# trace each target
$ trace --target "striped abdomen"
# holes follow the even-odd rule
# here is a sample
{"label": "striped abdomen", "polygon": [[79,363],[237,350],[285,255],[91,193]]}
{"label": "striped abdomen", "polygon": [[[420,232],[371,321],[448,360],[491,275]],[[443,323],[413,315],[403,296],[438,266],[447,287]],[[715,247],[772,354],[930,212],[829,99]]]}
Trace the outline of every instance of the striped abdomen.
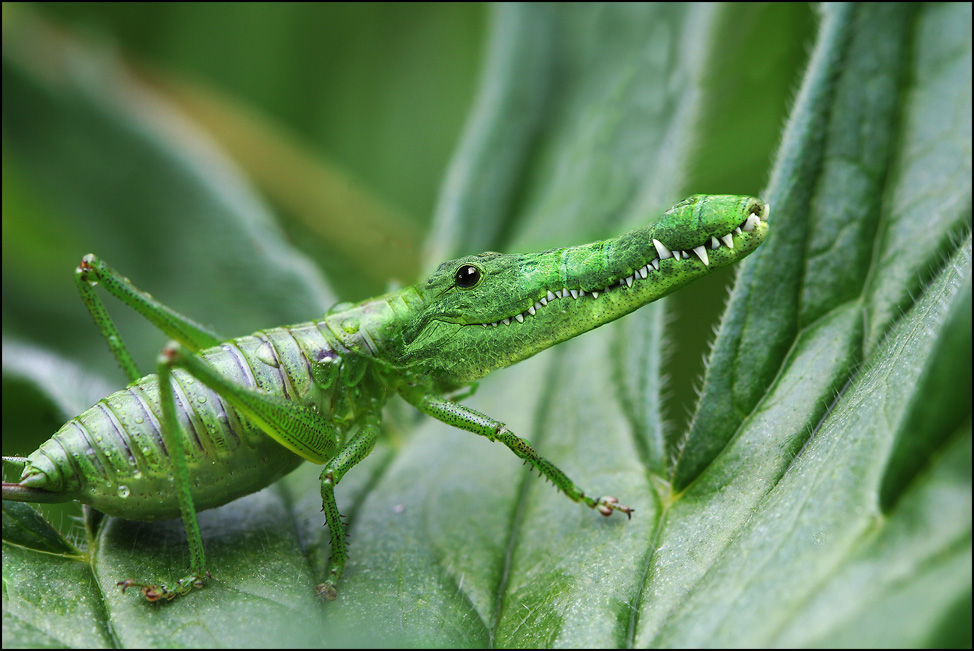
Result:
{"label": "striped abdomen", "polygon": [[[179,517],[170,461],[160,429],[161,413],[157,376],[152,374],[102,400],[66,424],[29,457],[22,484],[64,494],[66,499],[76,499],[108,514],[141,521]],[[196,510],[216,507],[265,487],[299,465],[302,460],[262,432],[213,391],[178,368],[174,373],[177,411],[185,443]],[[323,394],[313,381],[312,363],[339,360],[313,322],[285,328],[277,328],[227,342],[198,354],[223,375],[242,385],[301,402],[315,401],[322,415],[329,416],[334,395]]]}

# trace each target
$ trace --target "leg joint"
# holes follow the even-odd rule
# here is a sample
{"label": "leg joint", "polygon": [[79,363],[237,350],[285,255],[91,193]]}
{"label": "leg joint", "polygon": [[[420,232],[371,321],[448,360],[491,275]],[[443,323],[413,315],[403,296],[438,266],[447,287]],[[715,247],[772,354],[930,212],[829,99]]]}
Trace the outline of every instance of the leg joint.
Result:
{"label": "leg joint", "polygon": [[89,253],[84,256],[80,262],[76,270],[76,273],[80,280],[89,283],[93,281],[88,277],[91,275],[97,275],[97,271],[95,268],[95,264],[96,259],[94,255]]}
{"label": "leg joint", "polygon": [[169,341],[164,345],[159,354],[157,361],[158,364],[172,365],[183,359],[182,346],[178,343],[174,341]]}

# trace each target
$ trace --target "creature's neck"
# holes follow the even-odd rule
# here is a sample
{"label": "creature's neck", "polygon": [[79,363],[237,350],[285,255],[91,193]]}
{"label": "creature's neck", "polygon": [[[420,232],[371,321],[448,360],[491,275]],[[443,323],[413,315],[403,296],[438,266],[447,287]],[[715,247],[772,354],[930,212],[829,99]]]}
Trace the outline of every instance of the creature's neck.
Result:
{"label": "creature's neck", "polygon": [[392,363],[398,359],[404,346],[402,325],[422,309],[423,300],[414,285],[401,290],[370,299],[357,304],[348,303],[336,305],[325,316],[322,323],[332,343],[343,349]]}

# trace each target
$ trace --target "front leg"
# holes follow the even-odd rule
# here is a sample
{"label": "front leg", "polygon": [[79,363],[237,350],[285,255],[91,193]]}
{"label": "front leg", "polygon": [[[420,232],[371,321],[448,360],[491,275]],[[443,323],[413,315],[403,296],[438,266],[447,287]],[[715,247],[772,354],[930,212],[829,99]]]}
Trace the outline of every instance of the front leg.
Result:
{"label": "front leg", "polygon": [[337,585],[343,573],[348,556],[345,529],[337,505],[334,492],[335,487],[345,474],[355,465],[367,457],[373,449],[380,431],[380,418],[378,414],[371,413],[363,416],[358,433],[326,464],[320,476],[322,503],[331,539],[332,555],[326,580],[315,588],[316,594],[332,601],[337,595]]}
{"label": "front leg", "polygon": [[519,457],[527,461],[567,496],[575,502],[581,502],[605,516],[611,515],[613,511],[621,511],[631,518],[634,509],[619,503],[617,498],[609,496],[593,498],[588,496],[563,472],[551,462],[538,454],[528,441],[514,434],[501,422],[458,403],[447,400],[441,397],[427,394],[414,387],[403,391],[402,395],[411,404],[424,413],[444,423],[485,437],[492,441],[501,441]]}

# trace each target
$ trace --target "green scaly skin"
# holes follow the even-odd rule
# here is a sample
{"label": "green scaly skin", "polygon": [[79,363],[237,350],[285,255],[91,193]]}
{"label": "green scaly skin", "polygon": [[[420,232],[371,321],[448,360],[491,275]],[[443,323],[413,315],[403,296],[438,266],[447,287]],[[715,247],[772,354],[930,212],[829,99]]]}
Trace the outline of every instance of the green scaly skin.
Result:
{"label": "green scaly skin", "polygon": [[[410,375],[429,379],[437,393],[453,390],[470,384],[493,370],[512,365],[547,348],[612,321],[670,293],[700,277],[741,260],[757,248],[767,235],[769,206],[756,198],[732,195],[695,195],[673,206],[655,224],[630,231],[618,237],[589,244],[526,254],[481,253],[442,263],[428,280],[391,295],[367,301],[328,320],[336,332],[351,327],[359,332],[344,338],[344,344],[390,362]],[[457,273],[468,266],[479,270],[479,281],[471,287],[458,286]],[[684,252],[689,258],[661,257],[675,251]],[[757,216],[750,229],[743,230],[751,213]],[[377,350],[362,340],[366,331]],[[694,249],[706,254],[706,265]]]}
{"label": "green scaly skin", "polygon": [[[631,516],[632,509],[611,496],[591,497],[501,422],[445,398],[487,374],[616,319],[754,251],[767,235],[768,204],[751,197],[696,195],[669,209],[656,223],[604,241],[528,254],[483,253],[445,262],[423,283],[354,305],[337,306],[321,321],[267,330],[219,344],[224,339],[152,299],[95,256],[85,256],[76,275],[83,300],[132,383],[72,420],[38,451],[26,458],[4,458],[25,467],[20,482],[3,484],[3,499],[37,502],[79,500],[121,518],[151,520],[182,515],[190,548],[190,572],[172,586],[120,581],[121,588],[138,587],[149,601],[169,600],[203,586],[208,576],[195,510],[215,507],[267,485],[304,459],[323,465],[321,492],[333,553],[328,579],[316,588],[317,594],[333,599],[347,559],[347,545],[333,490],[345,473],[370,453],[381,430],[381,404],[395,391],[421,411],[443,422],[502,443],[552,481],[566,496],[607,516],[618,510]],[[142,378],[107,311],[93,289],[97,285],[145,316],[175,342],[160,355],[157,374]],[[219,437],[247,440],[234,454],[221,456],[196,449],[180,423],[206,417],[196,406],[176,405],[172,381],[179,380],[188,404],[206,403],[241,414],[238,426],[210,421]],[[112,468],[111,478],[127,485],[124,497],[100,475],[98,463],[82,464],[82,472],[58,455],[93,445]],[[154,450],[160,433],[165,447],[130,474],[124,460],[132,449]],[[143,402],[162,414],[160,430],[133,424]],[[78,432],[105,432],[104,441],[129,440],[123,444],[95,443]],[[108,404],[125,423],[119,428],[103,419]],[[169,486],[175,476],[173,495],[159,493],[158,481]],[[243,366],[251,369],[252,380],[238,374]],[[236,350],[237,361],[228,361],[227,350]]]}

